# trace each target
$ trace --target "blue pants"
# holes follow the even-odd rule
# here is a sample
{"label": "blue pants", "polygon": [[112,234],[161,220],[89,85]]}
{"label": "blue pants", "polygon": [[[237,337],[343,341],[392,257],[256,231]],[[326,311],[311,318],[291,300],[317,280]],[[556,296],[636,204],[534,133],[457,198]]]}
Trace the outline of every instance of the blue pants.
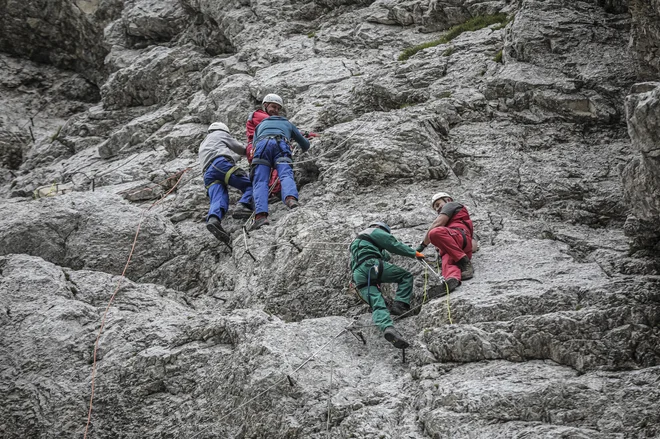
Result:
{"label": "blue pants", "polygon": [[[224,157],[217,157],[204,173],[204,183],[208,188],[207,193],[210,199],[210,206],[207,220],[212,215],[216,216],[221,220],[223,216],[227,212],[229,204],[229,197],[228,190],[224,183],[226,173],[235,165]],[[238,202],[251,206],[253,189],[249,178],[241,171],[233,172],[228,180],[229,185],[240,190],[244,193]],[[222,183],[218,183],[208,186],[215,181],[219,181]]]}
{"label": "blue pants", "polygon": [[[253,161],[253,169],[252,182],[254,190],[255,213],[268,213],[268,193],[269,189],[268,185],[270,176],[271,168],[275,168],[278,173],[282,187],[281,194],[282,202],[290,195],[298,200],[298,191],[293,176],[293,170],[290,162],[291,156],[290,146],[283,139],[278,142],[275,138],[260,139],[255,146],[255,153]],[[270,163],[268,165],[264,163],[255,163],[255,159],[259,161]]]}

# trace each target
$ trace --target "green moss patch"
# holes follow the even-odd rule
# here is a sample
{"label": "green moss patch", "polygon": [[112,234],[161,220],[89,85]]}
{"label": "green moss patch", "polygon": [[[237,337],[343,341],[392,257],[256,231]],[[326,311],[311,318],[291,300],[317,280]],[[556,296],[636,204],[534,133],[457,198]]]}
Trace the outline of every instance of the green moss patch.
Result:
{"label": "green moss patch", "polygon": [[496,23],[506,25],[507,21],[507,15],[503,13],[493,14],[494,15],[477,16],[470,19],[464,23],[454,26],[438,39],[430,42],[407,48],[399,55],[399,61],[404,61],[406,60],[418,52],[425,49],[449,42],[464,32],[475,31]]}

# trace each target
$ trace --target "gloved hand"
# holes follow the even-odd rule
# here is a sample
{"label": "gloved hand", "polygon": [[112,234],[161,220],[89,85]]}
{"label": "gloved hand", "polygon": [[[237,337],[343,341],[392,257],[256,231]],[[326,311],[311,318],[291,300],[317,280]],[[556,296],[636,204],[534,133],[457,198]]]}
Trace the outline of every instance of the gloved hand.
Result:
{"label": "gloved hand", "polygon": [[426,249],[427,245],[422,242],[416,249],[417,252],[422,252]]}
{"label": "gloved hand", "polygon": [[421,260],[425,259],[425,255],[422,253],[418,251],[416,251],[416,256],[415,254],[416,259]]}
{"label": "gloved hand", "polygon": [[301,133],[303,136],[304,137],[308,139],[311,138],[318,137],[318,134],[316,133],[311,132],[307,131],[302,131]]}

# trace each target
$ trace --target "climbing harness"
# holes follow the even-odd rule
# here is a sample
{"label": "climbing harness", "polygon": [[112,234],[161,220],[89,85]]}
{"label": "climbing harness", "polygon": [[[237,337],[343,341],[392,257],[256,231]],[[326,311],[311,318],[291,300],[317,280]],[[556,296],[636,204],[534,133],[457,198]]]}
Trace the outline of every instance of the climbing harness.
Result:
{"label": "climbing harness", "polygon": [[[356,268],[373,259],[377,259],[379,261],[369,268],[367,275],[367,283],[355,284],[355,291],[358,298],[363,302],[369,306],[370,310],[372,310],[371,304],[364,299],[360,293],[360,290],[366,287],[370,289],[371,283],[371,273],[373,269],[376,273],[377,277],[374,281],[374,286],[380,291],[380,285],[384,269],[384,264],[382,259],[377,257],[374,255],[369,255],[360,259],[354,263],[354,267]],[[367,241],[379,249],[378,245],[376,243],[370,236],[361,234],[351,241],[351,245],[356,240],[363,241]],[[362,242],[359,242],[357,248],[354,253],[358,254],[360,250]],[[353,252],[351,252],[351,257],[353,257]]]}
{"label": "climbing harness", "polygon": [[384,268],[382,259],[379,259],[378,262],[371,266],[367,274],[367,282],[365,283],[355,285],[355,290],[359,299],[363,302],[369,306],[370,310],[372,310],[371,304],[364,299],[360,293],[360,290],[366,287],[368,290],[371,286],[371,274],[372,270],[376,272],[377,275],[374,281],[374,285],[380,292],[381,290],[380,284]]}
{"label": "climbing harness", "polygon": [[[380,252],[380,247],[376,243],[370,236],[363,234],[359,234],[354,240],[366,241],[370,243],[376,247]],[[355,262],[355,269],[361,265],[370,259],[378,259],[378,257],[376,256],[369,255]],[[359,253],[361,243],[359,242],[358,247],[355,251],[355,253]],[[381,259],[380,270],[382,273],[382,261]],[[353,240],[351,243],[352,244]]]}
{"label": "climbing harness", "polygon": [[[277,146],[284,155],[276,159],[275,164],[289,163],[291,166],[293,162],[291,157],[288,156],[293,154],[292,153],[289,140],[283,136],[279,135],[274,136],[268,136],[257,139],[253,144],[257,144],[263,140],[268,140],[262,144],[260,149],[255,147],[251,164],[251,173],[253,173],[256,165],[265,165],[271,167],[271,164],[268,160],[261,158],[261,155],[266,148],[270,145],[272,141],[275,141]],[[289,147],[288,151],[281,147],[281,142],[283,142]]]}
{"label": "climbing harness", "polygon": [[457,230],[461,234],[463,241],[462,248],[460,249],[465,250],[468,242],[466,232],[463,228],[457,227],[447,227],[454,230]]}
{"label": "climbing harness", "polygon": [[[207,197],[208,195],[208,191],[210,187],[216,184],[223,184],[225,187],[229,185],[229,181],[233,173],[237,173],[239,176],[243,170],[237,165],[235,165],[227,171],[223,180],[215,180],[205,187],[207,191]],[[212,164],[211,166],[219,172],[223,172]]]}

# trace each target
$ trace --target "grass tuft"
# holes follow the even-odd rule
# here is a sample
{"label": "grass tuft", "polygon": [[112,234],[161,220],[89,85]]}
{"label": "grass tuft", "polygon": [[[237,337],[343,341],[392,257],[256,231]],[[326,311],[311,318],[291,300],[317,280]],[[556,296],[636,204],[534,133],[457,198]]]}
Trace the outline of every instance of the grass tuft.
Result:
{"label": "grass tuft", "polygon": [[503,50],[499,50],[494,57],[493,60],[494,61],[498,63],[503,63],[502,57],[503,55]]}
{"label": "grass tuft", "polygon": [[514,21],[515,17],[515,15],[512,15],[512,16],[508,18],[504,21],[502,22],[498,25],[493,27],[493,30],[500,30],[504,28],[510,23]]}
{"label": "grass tuft", "polygon": [[444,57],[448,57],[452,55],[455,51],[455,50],[454,46],[452,46],[443,51],[442,56]]}
{"label": "grass tuft", "polygon": [[61,131],[62,127],[63,126],[59,126],[54,134],[55,135],[52,135],[50,139],[50,143],[52,143],[59,138],[59,135]]}
{"label": "grass tuft", "polygon": [[464,32],[475,31],[496,23],[500,23],[506,25],[507,21],[507,15],[503,13],[493,14],[494,15],[478,16],[474,17],[462,24],[451,27],[444,35],[442,35],[439,39],[404,49],[399,57],[399,61],[404,61],[406,60],[418,52],[425,49],[449,42]]}

